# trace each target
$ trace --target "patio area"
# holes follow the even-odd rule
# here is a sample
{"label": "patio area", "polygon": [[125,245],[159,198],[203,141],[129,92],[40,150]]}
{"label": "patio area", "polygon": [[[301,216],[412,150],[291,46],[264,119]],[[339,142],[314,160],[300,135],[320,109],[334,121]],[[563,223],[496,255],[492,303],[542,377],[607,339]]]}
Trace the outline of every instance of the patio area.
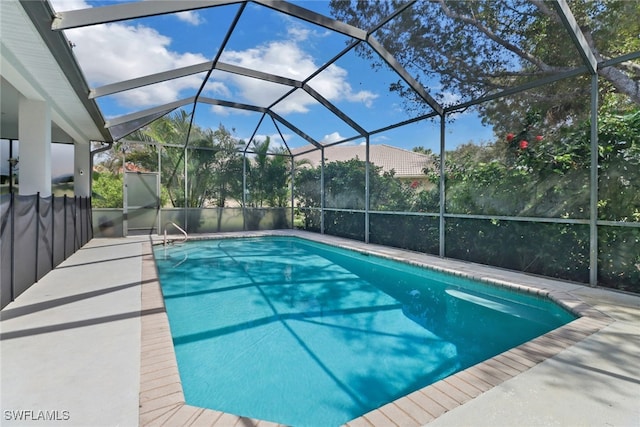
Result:
{"label": "patio area", "polygon": [[[144,296],[156,286],[148,236],[113,239],[95,238],[1,311],[2,425],[43,425],[52,423],[74,426],[193,425],[273,425],[268,423],[190,407],[180,402],[181,391],[160,381],[154,386],[144,378],[152,364],[174,372],[161,377],[175,383],[175,358],[159,349],[167,346],[161,323],[166,317],[161,306]],[[544,290],[572,301],[592,317],[576,323],[571,340],[558,334],[541,342],[549,348],[535,344],[520,349],[522,356],[534,349],[541,356],[536,360],[520,359],[527,366],[510,374],[473,367],[464,372],[468,381],[443,381],[383,407],[354,421],[349,425],[467,425],[480,426],[545,425],[590,425],[633,426],[640,422],[640,297],[596,288],[462,262],[314,234],[285,231],[270,233],[299,235],[319,241],[327,239],[344,246],[376,252],[478,277]],[[504,357],[515,359],[516,352]]]}

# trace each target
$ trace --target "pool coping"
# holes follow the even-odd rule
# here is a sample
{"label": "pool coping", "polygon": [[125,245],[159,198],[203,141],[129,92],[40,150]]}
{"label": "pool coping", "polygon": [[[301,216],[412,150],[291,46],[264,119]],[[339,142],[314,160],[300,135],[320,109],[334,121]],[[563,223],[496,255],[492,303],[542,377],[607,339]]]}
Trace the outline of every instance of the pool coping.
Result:
{"label": "pool coping", "polygon": [[[509,288],[551,299],[580,317],[575,320],[534,339],[373,410],[345,424],[350,427],[379,427],[392,425],[417,426],[426,424],[576,344],[614,322],[614,319],[571,294],[561,281],[455,260],[330,236],[294,230],[246,232],[190,236],[190,239],[212,239],[265,236],[292,236],[397,260],[472,279],[496,286]],[[141,316],[141,333],[139,419],[139,426],[164,425],[230,426],[239,425],[264,426],[278,426],[282,424],[239,416],[210,409],[201,408],[186,404],[181,383],[167,316],[161,291],[151,245],[162,242],[161,238],[144,243],[142,267],[141,313],[152,313]]]}

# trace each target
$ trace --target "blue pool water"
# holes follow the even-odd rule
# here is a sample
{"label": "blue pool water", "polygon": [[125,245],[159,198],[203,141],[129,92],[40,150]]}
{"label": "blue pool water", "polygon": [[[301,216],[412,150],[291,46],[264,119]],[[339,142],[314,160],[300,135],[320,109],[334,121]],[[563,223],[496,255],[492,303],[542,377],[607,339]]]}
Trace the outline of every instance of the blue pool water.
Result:
{"label": "blue pool water", "polygon": [[187,404],[295,426],[337,426],[393,400],[574,320],[573,315],[548,300],[485,285],[457,277],[296,238],[266,237],[199,241],[192,241],[180,246],[155,248],[155,255]]}

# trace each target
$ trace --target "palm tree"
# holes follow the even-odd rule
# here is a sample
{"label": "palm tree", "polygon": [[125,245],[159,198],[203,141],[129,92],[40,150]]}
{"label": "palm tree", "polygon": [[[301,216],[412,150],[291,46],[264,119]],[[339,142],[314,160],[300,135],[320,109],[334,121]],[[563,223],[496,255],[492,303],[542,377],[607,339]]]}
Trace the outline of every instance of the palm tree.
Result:
{"label": "palm tree", "polygon": [[[272,148],[270,137],[266,137],[263,141],[253,141],[254,156],[247,164],[247,188],[248,192],[244,207],[253,208],[273,207],[281,208],[288,206],[290,179],[290,155],[286,149],[282,147]],[[256,229],[266,211],[259,209],[245,209],[245,214],[248,229]],[[286,226],[286,217],[283,209],[279,209],[275,214],[274,227],[279,228]]]}
{"label": "palm tree", "polygon": [[290,156],[285,148],[280,147],[270,150],[271,140],[268,135],[264,141],[254,141],[253,144],[255,157],[248,163],[247,172],[248,189],[250,197],[247,203],[248,206],[255,207],[286,207],[288,204],[288,199],[290,179]]}

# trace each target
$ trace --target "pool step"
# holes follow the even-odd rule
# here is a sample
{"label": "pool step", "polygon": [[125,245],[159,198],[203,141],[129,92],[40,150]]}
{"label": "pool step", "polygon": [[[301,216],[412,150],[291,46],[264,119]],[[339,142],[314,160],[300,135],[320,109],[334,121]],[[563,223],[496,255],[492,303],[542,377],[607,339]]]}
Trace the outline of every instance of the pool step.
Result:
{"label": "pool step", "polygon": [[458,289],[447,289],[445,292],[451,297],[462,300],[513,316],[525,319],[549,326],[554,325],[544,320],[548,315],[545,310],[531,305],[519,303],[514,301],[488,295],[481,294],[470,291]]}

